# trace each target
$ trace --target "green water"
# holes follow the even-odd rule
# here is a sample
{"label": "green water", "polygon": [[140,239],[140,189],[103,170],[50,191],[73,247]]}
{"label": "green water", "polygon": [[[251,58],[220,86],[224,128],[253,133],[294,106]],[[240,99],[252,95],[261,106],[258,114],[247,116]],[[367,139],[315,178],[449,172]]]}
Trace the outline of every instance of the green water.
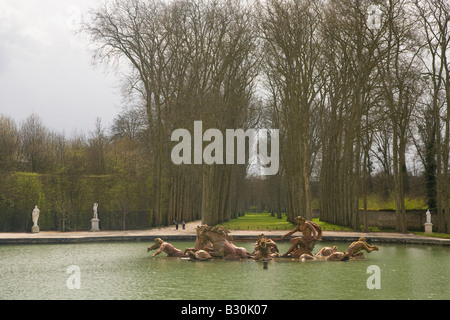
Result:
{"label": "green water", "polygon": [[[262,262],[250,261],[227,261],[193,262],[179,258],[167,258],[165,252],[154,258],[145,251],[149,243],[137,242],[121,243],[102,243],[47,245],[0,245],[0,299],[146,299],[150,300],[165,299],[223,300],[283,299],[297,300],[312,299],[450,299],[450,248],[438,246],[417,246],[382,244],[379,251],[366,254],[366,260],[342,262],[302,262],[280,259],[268,263],[268,268],[264,270]],[[371,274],[366,271],[370,265],[378,265],[380,272],[380,289],[369,290],[366,283]],[[66,272],[71,264],[79,267],[79,288],[68,288],[67,281],[74,274]],[[349,243],[322,243],[316,246],[315,253],[323,246],[337,245],[340,251],[344,251]],[[179,249],[193,246],[192,242],[171,242]],[[254,243],[235,243],[251,251]],[[286,252],[289,243],[279,244],[280,252]]]}

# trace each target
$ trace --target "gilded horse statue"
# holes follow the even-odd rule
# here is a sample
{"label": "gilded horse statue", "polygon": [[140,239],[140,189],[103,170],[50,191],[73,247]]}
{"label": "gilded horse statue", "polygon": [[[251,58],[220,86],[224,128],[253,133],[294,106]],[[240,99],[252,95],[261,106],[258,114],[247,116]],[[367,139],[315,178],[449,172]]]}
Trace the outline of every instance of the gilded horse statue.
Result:
{"label": "gilded horse statue", "polygon": [[212,227],[207,225],[197,226],[197,235],[199,242],[199,246],[203,246],[209,242],[212,244],[212,249],[208,252],[211,256],[216,258],[233,259],[244,259],[251,258],[251,255],[245,248],[236,246],[230,242],[232,239],[229,235],[229,231],[221,226]]}
{"label": "gilded horse statue", "polygon": [[190,252],[195,252],[201,250],[205,250],[203,251],[209,252],[213,250],[213,246],[211,242],[203,239],[202,233],[204,229],[198,226],[196,229],[197,236],[193,247],[186,248],[184,251],[184,254],[188,254]]}

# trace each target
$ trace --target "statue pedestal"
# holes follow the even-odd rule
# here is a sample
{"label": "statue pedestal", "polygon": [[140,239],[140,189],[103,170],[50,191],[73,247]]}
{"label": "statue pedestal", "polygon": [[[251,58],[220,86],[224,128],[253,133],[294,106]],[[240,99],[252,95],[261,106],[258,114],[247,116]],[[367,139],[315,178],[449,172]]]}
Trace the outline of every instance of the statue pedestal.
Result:
{"label": "statue pedestal", "polygon": [[425,233],[427,233],[431,234],[432,232],[432,228],[433,224],[431,223],[426,223],[424,224],[425,228]]}
{"label": "statue pedestal", "polygon": [[95,219],[95,218],[91,220],[91,224],[92,224],[90,232],[91,231],[100,231],[99,226],[99,222],[100,220],[99,219]]}
{"label": "statue pedestal", "polygon": [[33,225],[31,231],[33,233],[39,233],[40,230],[38,225]]}

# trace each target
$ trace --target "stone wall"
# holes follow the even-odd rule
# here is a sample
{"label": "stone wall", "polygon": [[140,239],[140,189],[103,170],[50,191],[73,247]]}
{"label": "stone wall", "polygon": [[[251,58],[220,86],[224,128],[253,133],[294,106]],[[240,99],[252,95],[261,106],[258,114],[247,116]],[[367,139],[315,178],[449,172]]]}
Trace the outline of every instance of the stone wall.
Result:
{"label": "stone wall", "polygon": [[[395,229],[396,223],[396,215],[395,211],[368,211],[367,214],[368,221],[368,225],[371,226],[387,229]],[[424,231],[424,224],[426,221],[426,210],[422,210],[418,211],[414,210],[414,211],[406,211],[407,223],[407,229],[413,231]],[[431,214],[431,221],[434,225],[433,226],[433,232],[437,226],[437,214]],[[364,220],[364,212],[360,209],[360,221],[362,225]]]}
{"label": "stone wall", "polygon": [[[368,220],[368,225],[372,227],[377,227],[385,229],[396,229],[396,216],[395,211],[379,211],[369,210],[367,214]],[[424,231],[424,224],[426,221],[426,210],[412,210],[406,212],[407,218],[407,229],[411,231]],[[433,224],[433,231],[436,232],[437,230],[437,214],[433,213],[431,215],[431,221]],[[362,226],[364,222],[364,211],[360,209],[360,222]],[[320,218],[320,214],[319,210],[313,210],[313,218]]]}

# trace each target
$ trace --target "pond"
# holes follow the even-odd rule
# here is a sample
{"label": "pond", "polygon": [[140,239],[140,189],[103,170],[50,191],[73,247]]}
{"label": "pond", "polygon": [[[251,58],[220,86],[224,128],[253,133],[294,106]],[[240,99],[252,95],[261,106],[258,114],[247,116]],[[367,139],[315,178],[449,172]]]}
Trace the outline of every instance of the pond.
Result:
{"label": "pond", "polygon": [[[301,262],[288,259],[279,259],[268,263],[268,269],[263,269],[263,263],[251,260],[239,261],[216,260],[207,262],[194,262],[180,258],[168,258],[164,253],[154,258],[145,250],[150,243],[138,242],[113,242],[109,243],[96,243],[48,245],[0,245],[0,299],[81,299],[162,300],[283,300],[328,299],[450,299],[450,247],[434,246],[379,244],[380,250],[366,255],[366,259],[343,262],[321,262],[317,261]],[[369,289],[367,283],[373,272],[371,266],[378,266],[380,288]],[[340,251],[345,251],[349,243],[324,243],[316,244],[314,253],[324,246],[337,245]],[[175,247],[182,249],[193,246],[193,242],[174,242]],[[243,246],[252,252],[253,242],[238,242],[237,246]],[[288,250],[288,241],[279,244],[280,252]]]}

